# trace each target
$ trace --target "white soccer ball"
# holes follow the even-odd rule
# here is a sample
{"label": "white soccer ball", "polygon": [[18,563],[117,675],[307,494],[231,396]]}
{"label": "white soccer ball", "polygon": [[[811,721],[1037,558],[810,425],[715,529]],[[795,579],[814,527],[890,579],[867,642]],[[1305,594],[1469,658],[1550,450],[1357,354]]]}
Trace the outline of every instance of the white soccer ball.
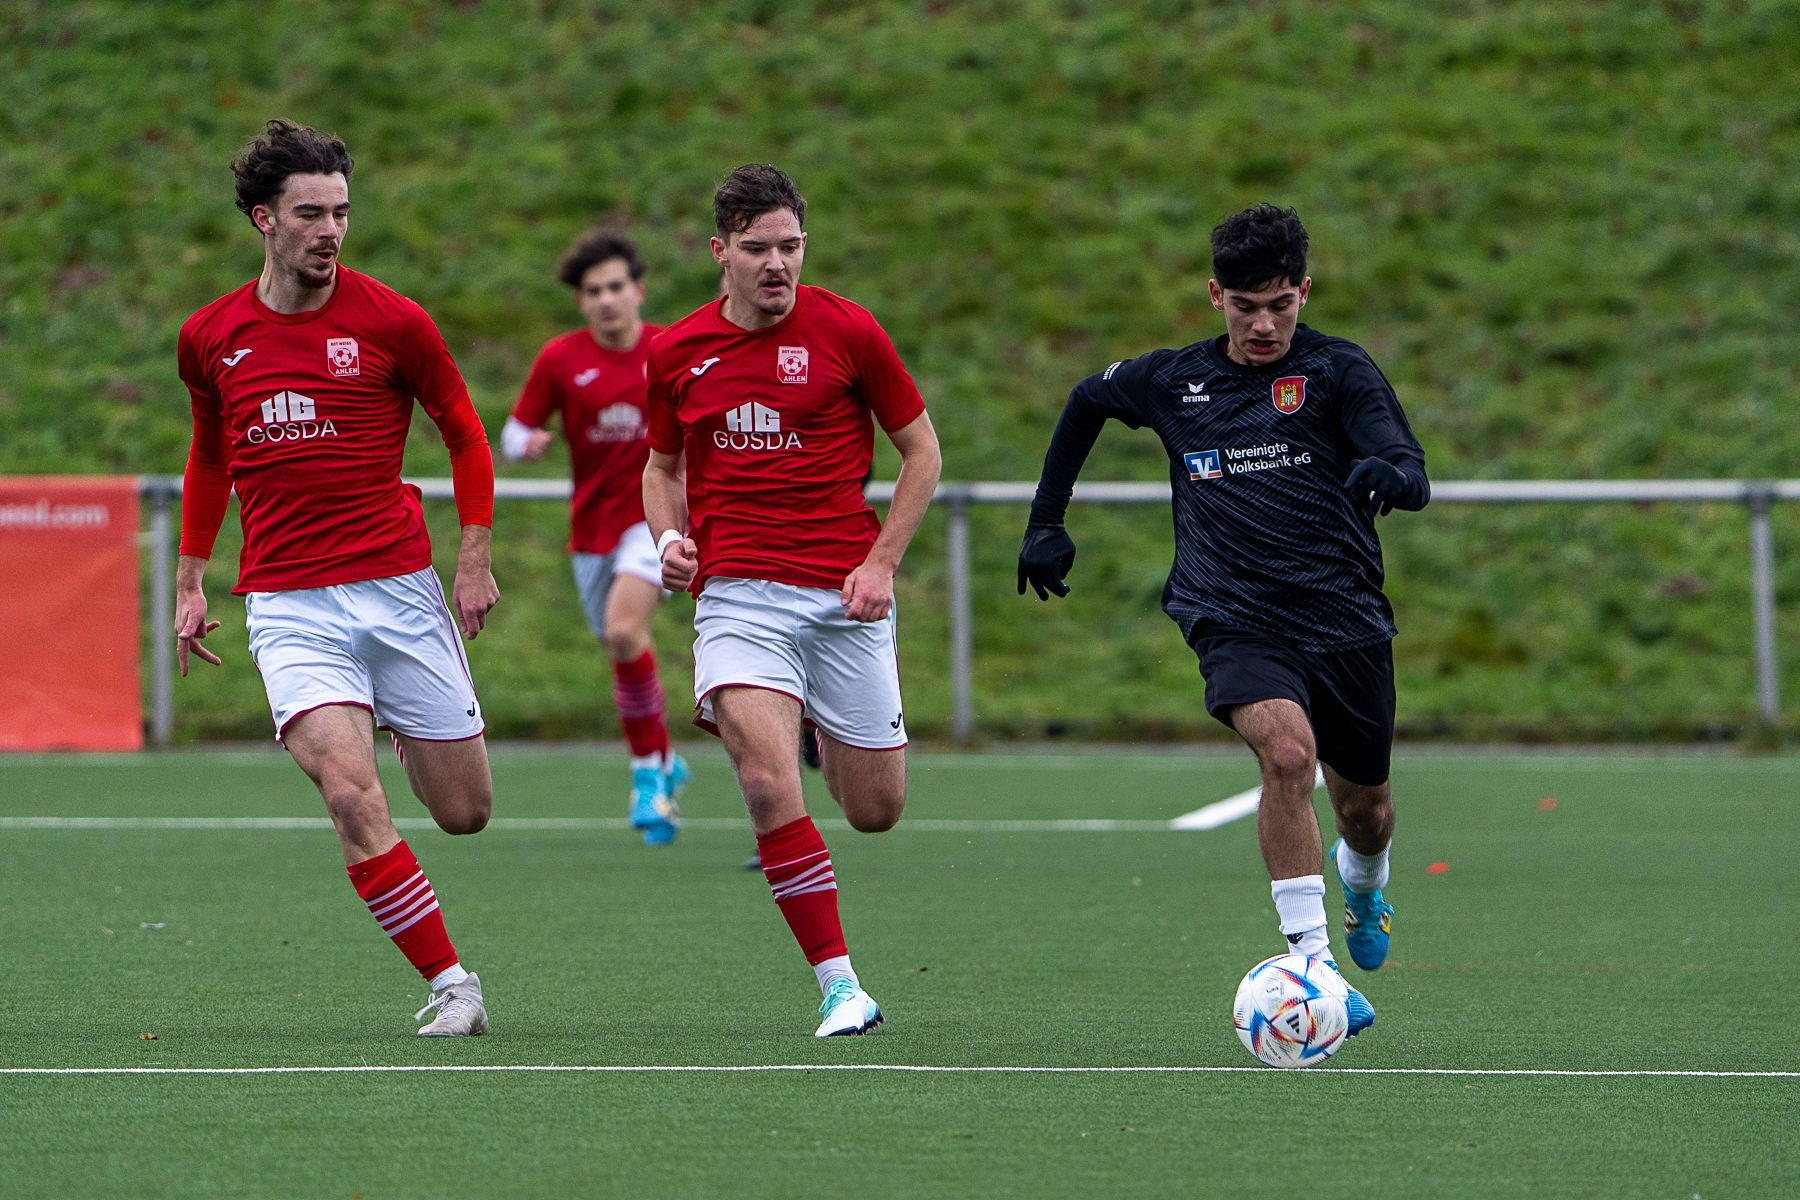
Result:
{"label": "white soccer ball", "polygon": [[1234,1005],[1234,1023],[1242,1044],[1261,1062],[1277,1068],[1299,1068],[1321,1063],[1340,1047],[1348,1033],[1347,983],[1324,959],[1296,954],[1285,954],[1266,959],[1249,969],[1238,987]]}

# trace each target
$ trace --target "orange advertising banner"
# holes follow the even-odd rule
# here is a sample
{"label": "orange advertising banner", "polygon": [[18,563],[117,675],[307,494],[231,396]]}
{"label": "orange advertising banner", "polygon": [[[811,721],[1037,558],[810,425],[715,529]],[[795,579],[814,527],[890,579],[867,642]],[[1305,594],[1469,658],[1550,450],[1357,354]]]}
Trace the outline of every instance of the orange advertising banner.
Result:
{"label": "orange advertising banner", "polygon": [[0,683],[0,751],[83,750],[138,750],[143,744],[139,625],[138,482],[135,477],[0,477],[0,661],[7,663],[5,683]]}

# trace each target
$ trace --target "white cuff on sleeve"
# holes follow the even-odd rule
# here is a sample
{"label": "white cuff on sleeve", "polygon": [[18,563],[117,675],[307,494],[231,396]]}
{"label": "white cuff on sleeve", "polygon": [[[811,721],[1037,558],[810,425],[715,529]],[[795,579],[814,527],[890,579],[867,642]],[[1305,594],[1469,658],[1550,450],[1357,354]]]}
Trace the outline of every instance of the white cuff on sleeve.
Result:
{"label": "white cuff on sleeve", "polygon": [[672,529],[664,532],[657,540],[656,549],[659,562],[663,557],[669,545],[683,539],[685,535],[681,531]]}
{"label": "white cuff on sleeve", "polygon": [[536,430],[509,415],[501,432],[501,451],[507,459],[515,461],[522,459],[528,447],[530,438]]}

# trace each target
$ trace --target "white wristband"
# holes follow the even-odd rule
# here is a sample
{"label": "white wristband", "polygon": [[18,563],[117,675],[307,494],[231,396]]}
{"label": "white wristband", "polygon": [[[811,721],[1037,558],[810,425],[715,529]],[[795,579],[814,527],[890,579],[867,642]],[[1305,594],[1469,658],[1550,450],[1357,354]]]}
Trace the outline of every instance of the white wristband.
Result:
{"label": "white wristband", "polygon": [[663,557],[669,544],[683,540],[685,535],[680,531],[671,529],[663,533],[658,539],[656,545],[656,550],[659,562]]}

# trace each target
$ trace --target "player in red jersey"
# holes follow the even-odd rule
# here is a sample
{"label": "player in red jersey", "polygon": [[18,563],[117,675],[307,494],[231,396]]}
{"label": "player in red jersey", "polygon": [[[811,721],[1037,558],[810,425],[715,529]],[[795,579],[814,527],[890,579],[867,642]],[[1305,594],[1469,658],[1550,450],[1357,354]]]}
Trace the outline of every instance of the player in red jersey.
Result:
{"label": "player in red jersey", "polygon": [[[725,272],[725,294],[670,327],[652,343],[649,369],[651,450],[644,477],[645,511],[658,546],[665,588],[696,591],[696,722],[720,734],[739,777],[766,879],[824,994],[816,1037],[863,1033],[882,1022],[881,1010],[859,983],[845,945],[830,854],[804,807],[795,740],[804,720],[819,731],[824,779],[854,828],[879,833],[898,823],[905,803],[904,726],[896,656],[893,576],[934,492],[942,468],[938,443],[921,396],[884,330],[866,310],[824,289],[798,285],[805,248],[805,202],[792,180],[772,166],[750,165],[734,170],[715,192],[713,256]],[[877,421],[901,454],[902,463],[885,527],[863,499]]]}
{"label": "player in red jersey", "polygon": [[[499,596],[490,568],[493,471],[486,436],[456,365],[430,317],[414,302],[337,261],[348,223],[352,160],[340,138],[275,119],[233,162],[238,205],[263,237],[262,275],[195,313],[177,339],[179,372],[190,393],[194,432],[185,472],[175,626],[180,673],[187,675],[189,653],[215,665],[202,577],[234,486],[245,536],[236,592],[245,596],[251,654],[264,680],[278,738],[320,791],[339,836],[351,881],[377,922],[431,986],[420,1036],[477,1036],[489,1028],[480,980],[461,966],[429,881],[394,826],[377,768],[372,725],[390,728],[413,790],[443,830],[475,834],[489,821],[493,791],[479,705],[456,631],[475,638]],[[401,465],[415,397],[438,426],[449,452],[462,536],[450,611],[435,573],[418,490],[401,482]]]}
{"label": "player in red jersey", "polygon": [[603,642],[611,658],[615,701],[631,753],[630,819],[650,846],[672,842],[680,825],[676,797],[689,778],[686,763],[671,751],[665,716],[665,699],[652,644],[652,620],[664,596],[654,542],[643,519],[642,473],[648,452],[645,377],[650,340],[661,328],[641,321],[644,263],[632,240],[605,229],[594,229],[580,238],[563,258],[557,277],[573,289],[586,327],[555,337],[541,349],[501,436],[502,450],[510,459],[540,459],[556,436],[544,426],[557,417],[569,446],[573,481],[570,552],[578,592],[591,632]]}

